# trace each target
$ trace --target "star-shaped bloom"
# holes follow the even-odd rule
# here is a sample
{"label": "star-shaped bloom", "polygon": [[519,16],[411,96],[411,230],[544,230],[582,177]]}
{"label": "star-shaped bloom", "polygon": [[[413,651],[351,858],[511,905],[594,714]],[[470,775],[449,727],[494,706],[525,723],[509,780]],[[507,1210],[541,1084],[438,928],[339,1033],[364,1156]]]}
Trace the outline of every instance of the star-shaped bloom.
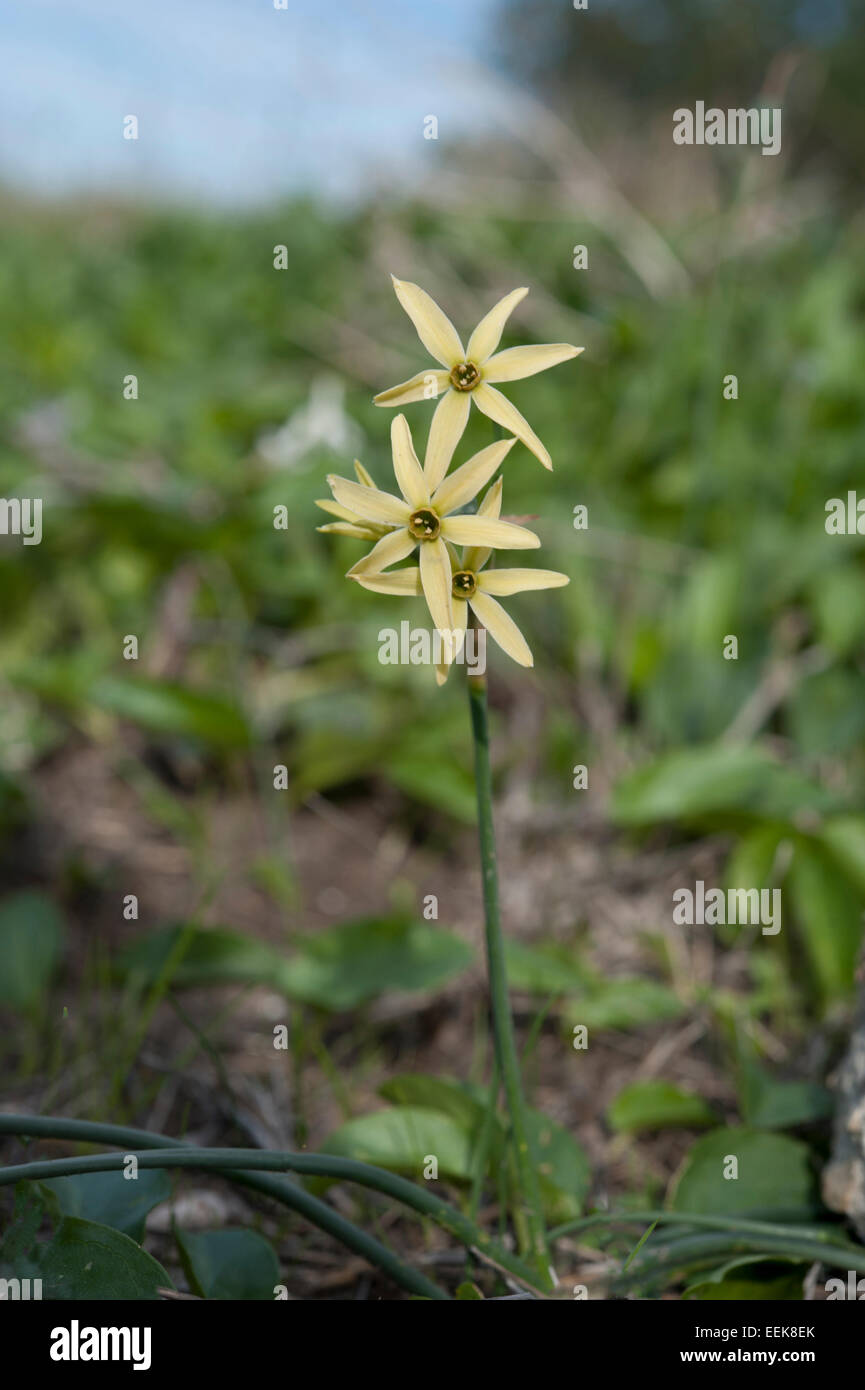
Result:
{"label": "star-shaped bloom", "polygon": [[[336,522],[329,523],[316,528],[319,532],[338,534],[360,539],[377,541],[392,528],[371,522],[331,499],[318,499],[315,504],[325,512],[338,518]],[[360,462],[354,459],[354,467],[359,483],[364,486],[374,489],[375,484],[370,474]]]}
{"label": "star-shaped bloom", "polygon": [[[451,546],[448,553],[451,563],[451,599],[457,651],[461,648],[468,621],[469,609],[502,649],[518,663],[529,668],[533,665],[532,653],[519,628],[496,598],[525,591],[559,587],[569,583],[568,575],[546,569],[508,568],[484,570],[492,552],[488,547],[473,545],[464,549],[460,560]],[[421,572],[418,567],[410,566],[387,573],[361,573],[354,576],[362,586],[374,592],[412,596],[423,593]],[[500,478],[485,496],[477,515],[489,522],[499,522],[502,482]],[[447,678],[447,666],[438,666],[437,679],[440,685]]]}
{"label": "star-shaped bloom", "polygon": [[539,537],[524,527],[482,515],[456,515],[487,484],[514,443],[514,438],[495,442],[474,456],[431,490],[415,452],[406,418],[401,414],[392,421],[391,434],[394,469],[401,497],[333,475],[327,479],[337,504],[361,522],[389,528],[364,558],[347,572],[351,578],[380,571],[407,558],[418,547],[420,583],[435,627],[444,633],[452,632],[451,563],[446,543],[488,548],[529,549],[540,546]]}
{"label": "star-shaped bloom", "polygon": [[525,288],[516,289],[499,301],[474,329],[465,348],[452,323],[431,297],[416,284],[392,278],[397,297],[411,319],[422,342],[441,368],[430,367],[400,384],[375,396],[375,405],[394,407],[444,394],[435,410],[429,436],[424,466],[429,488],[435,488],[447,471],[453,453],[466,425],[472,399],[483,413],[521,440],[547,468],[553,467],[549,453],[519,411],[493,384],[523,379],[578,355],[584,349],[567,344],[532,345],[496,351],[508,316],[529,291]]}

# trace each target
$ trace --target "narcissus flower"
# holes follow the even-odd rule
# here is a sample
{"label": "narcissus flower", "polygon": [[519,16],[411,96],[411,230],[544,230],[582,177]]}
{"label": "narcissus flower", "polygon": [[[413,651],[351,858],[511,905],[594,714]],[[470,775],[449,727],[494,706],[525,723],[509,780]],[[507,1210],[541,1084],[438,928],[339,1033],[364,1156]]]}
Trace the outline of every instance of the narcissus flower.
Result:
{"label": "narcissus flower", "polygon": [[584,348],[561,343],[526,346],[496,352],[508,316],[529,291],[525,288],[516,289],[499,301],[474,329],[465,348],[452,323],[431,297],[416,284],[392,278],[397,297],[411,319],[422,342],[441,367],[430,368],[374,397],[375,405],[395,407],[423,399],[436,398],[444,392],[434,414],[426,452],[424,469],[430,489],[436,487],[446,472],[457,443],[466,427],[472,399],[482,412],[518,438],[549,468],[553,467],[548,451],[515,406],[492,384],[523,379],[578,355]]}
{"label": "narcissus flower", "polygon": [[[518,663],[529,668],[533,665],[532,653],[519,628],[496,598],[526,591],[560,587],[570,582],[568,576],[560,572],[542,569],[508,568],[484,570],[491,553],[489,547],[473,545],[464,549],[460,560],[452,546],[448,548],[451,565],[451,599],[454,631],[458,644],[467,628],[469,609],[502,649]],[[364,587],[374,592],[412,596],[423,593],[421,571],[412,565],[389,573],[362,572],[353,576]],[[498,521],[502,491],[501,478],[486,495],[478,512],[478,517]],[[440,684],[446,679],[447,667],[437,667],[437,678]]]}
{"label": "narcissus flower", "polygon": [[[381,538],[390,528],[369,521],[331,499],[318,499],[315,504],[327,513],[336,516],[340,520],[317,527],[318,532],[339,534],[354,538],[375,541]],[[372,477],[358,460],[354,460],[354,467],[359,483],[364,486],[371,488],[375,486]]]}
{"label": "narcissus flower", "polygon": [[456,515],[489,481],[515,441],[511,439],[499,441],[485,448],[431,490],[415,453],[407,421],[402,414],[393,421],[391,431],[394,469],[401,497],[332,475],[327,479],[337,504],[363,525],[370,524],[388,529],[367,555],[347,572],[351,578],[378,572],[407,558],[418,547],[420,583],[435,627],[443,632],[452,631],[451,564],[446,543],[498,549],[533,549],[541,545],[538,537],[526,528],[485,515]]}

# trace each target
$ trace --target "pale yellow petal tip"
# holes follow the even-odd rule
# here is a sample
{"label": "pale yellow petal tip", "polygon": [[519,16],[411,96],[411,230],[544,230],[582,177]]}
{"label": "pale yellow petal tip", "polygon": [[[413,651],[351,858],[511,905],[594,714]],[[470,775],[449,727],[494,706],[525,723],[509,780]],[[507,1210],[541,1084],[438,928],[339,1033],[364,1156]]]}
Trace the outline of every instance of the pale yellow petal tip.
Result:
{"label": "pale yellow petal tip", "polygon": [[436,682],[439,687],[443,686],[446,682],[448,678],[448,668],[437,667],[435,673]]}

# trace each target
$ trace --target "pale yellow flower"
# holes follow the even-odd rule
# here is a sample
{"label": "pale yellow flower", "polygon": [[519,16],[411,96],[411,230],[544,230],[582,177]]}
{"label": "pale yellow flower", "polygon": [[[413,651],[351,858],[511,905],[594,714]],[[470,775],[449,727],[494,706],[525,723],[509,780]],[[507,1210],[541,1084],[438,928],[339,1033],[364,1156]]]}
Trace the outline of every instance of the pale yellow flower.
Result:
{"label": "pale yellow flower", "polygon": [[389,528],[370,552],[347,572],[354,579],[365,573],[376,573],[407,558],[418,546],[420,583],[435,627],[444,633],[452,631],[451,564],[446,543],[504,549],[538,548],[540,539],[529,529],[482,515],[455,515],[490,479],[514,443],[514,439],[498,441],[484,449],[431,490],[416,455],[406,419],[400,414],[392,423],[391,434],[395,475],[402,496],[398,497],[371,487],[332,475],[327,478],[337,504],[365,523]]}
{"label": "pale yellow flower", "polygon": [[[391,528],[368,521],[349,509],[330,499],[317,499],[315,504],[327,513],[336,516],[339,520],[316,528],[318,532],[338,534],[360,539],[377,541]],[[360,462],[354,459],[354,467],[359,483],[367,487],[374,488],[375,484],[370,474]]]}
{"label": "pale yellow flower", "polygon": [[[564,586],[570,581],[566,574],[545,569],[511,568],[484,570],[491,553],[489,547],[472,545],[464,550],[460,560],[450,546],[452,626],[459,647],[467,626],[469,609],[502,649],[517,662],[527,668],[533,665],[532,652],[518,627],[496,598],[526,591]],[[423,592],[420,568],[411,566],[388,573],[363,573],[352,576],[364,587],[374,592],[415,596]],[[502,488],[500,478],[483,500],[477,516],[498,521]],[[439,667],[436,672],[439,685],[447,677],[447,667]]]}
{"label": "pale yellow flower", "polygon": [[518,438],[549,468],[553,467],[548,451],[518,410],[493,384],[525,378],[578,355],[584,349],[567,344],[532,345],[496,352],[508,316],[529,291],[525,288],[516,289],[499,301],[474,329],[465,348],[449,319],[430,296],[416,284],[392,278],[397,297],[414,324],[420,340],[443,369],[430,368],[375,396],[375,405],[394,407],[422,399],[434,399],[445,391],[434,413],[427,446],[424,468],[430,488],[435,488],[446,472],[456,446],[466,426],[472,399],[482,412]]}

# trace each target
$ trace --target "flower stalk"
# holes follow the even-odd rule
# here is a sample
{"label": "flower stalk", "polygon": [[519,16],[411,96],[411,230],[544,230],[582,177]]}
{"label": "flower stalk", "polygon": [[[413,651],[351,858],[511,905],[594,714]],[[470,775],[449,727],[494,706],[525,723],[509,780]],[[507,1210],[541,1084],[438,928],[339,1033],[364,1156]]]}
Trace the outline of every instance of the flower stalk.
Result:
{"label": "flower stalk", "polygon": [[516,1172],[517,1200],[516,1224],[525,1234],[524,1255],[550,1287],[549,1255],[538,1180],[538,1170],[528,1126],[512,1020],[499,903],[497,862],[492,805],[492,790],[486,676],[468,676],[471,721],[474,743],[478,822],[485,917],[485,938],[495,1051],[503,1082],[510,1122]]}

